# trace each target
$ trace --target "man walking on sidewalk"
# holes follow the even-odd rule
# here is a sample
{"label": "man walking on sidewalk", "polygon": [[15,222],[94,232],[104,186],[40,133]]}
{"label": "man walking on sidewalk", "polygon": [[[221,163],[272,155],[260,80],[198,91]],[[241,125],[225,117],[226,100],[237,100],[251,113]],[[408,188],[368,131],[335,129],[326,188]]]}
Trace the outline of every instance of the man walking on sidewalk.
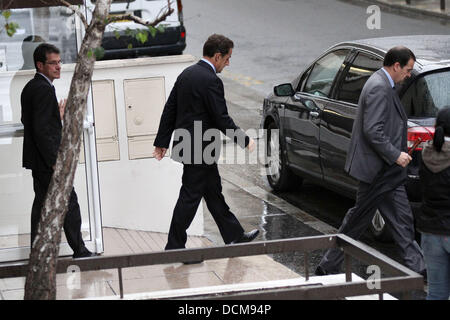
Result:
{"label": "man walking on sidewalk", "polygon": [[[338,232],[345,234],[355,239],[359,239],[369,225],[377,207],[382,215],[396,243],[400,249],[400,254],[406,266],[419,273],[425,273],[423,254],[415,240],[413,217],[404,184],[406,177],[406,167],[412,159],[407,152],[407,117],[394,86],[410,76],[415,62],[415,55],[408,48],[399,46],[389,50],[384,58],[383,68],[374,73],[367,81],[361,93],[358,105],[358,113],[353,128],[349,151],[347,155],[345,169],[350,175],[358,180],[359,184],[355,206],[348,211]],[[322,275],[340,272],[340,266],[343,260],[343,252],[338,249],[329,249],[324,256],[316,270],[316,275]],[[378,185],[383,185],[386,191],[376,202],[369,196],[379,191]]]}
{"label": "man walking on sidewalk", "polygon": [[[255,142],[250,138],[236,125],[228,114],[224,93],[223,83],[216,73],[220,73],[229,63],[232,54],[233,42],[224,36],[214,34],[208,38],[203,47],[203,58],[198,63],[187,68],[179,75],[164,108],[155,142],[154,156],[158,161],[163,158],[169,146],[172,134],[175,130],[175,135],[173,144],[174,150],[183,145],[188,147],[181,149],[180,153],[173,152],[172,158],[183,163],[182,187],[174,210],[169,232],[166,250],[184,248],[187,238],[186,232],[194,217],[202,198],[204,198],[208,208],[212,215],[226,244],[252,241],[260,233],[257,229],[246,233],[237,219],[230,210],[223,197],[221,181],[216,161],[209,162],[204,155],[208,146],[203,140],[204,132],[212,130],[219,130],[225,134],[232,132],[235,141],[243,148],[248,148],[251,152],[255,147]],[[178,134],[181,132],[187,133],[188,137]],[[215,160],[219,155],[216,149]],[[183,140],[178,139],[181,135]]]}

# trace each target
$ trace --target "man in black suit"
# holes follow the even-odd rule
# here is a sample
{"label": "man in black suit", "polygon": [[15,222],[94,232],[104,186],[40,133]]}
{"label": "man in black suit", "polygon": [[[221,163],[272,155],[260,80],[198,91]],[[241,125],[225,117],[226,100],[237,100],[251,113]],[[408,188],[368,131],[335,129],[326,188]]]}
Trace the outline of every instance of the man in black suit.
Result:
{"label": "man in black suit", "polygon": [[[154,155],[157,160],[162,160],[169,146],[172,134],[175,130],[172,158],[183,163],[182,187],[174,210],[169,232],[166,250],[184,248],[187,238],[186,232],[193,219],[202,198],[206,201],[207,206],[213,217],[226,244],[253,241],[260,231],[256,229],[246,233],[226,203],[222,193],[221,179],[218,171],[217,162],[219,151],[217,147],[207,158],[208,139],[203,139],[205,133],[213,130],[220,131],[233,138],[235,142],[243,148],[247,147],[251,152],[255,147],[255,142],[250,138],[236,125],[228,114],[222,80],[215,74],[221,72],[228,65],[232,54],[233,42],[224,36],[214,34],[208,38],[203,47],[203,59],[196,64],[185,69],[178,77],[164,108],[156,138],[154,144],[155,148]],[[215,143],[220,145],[220,136],[216,136]]]}
{"label": "man in black suit", "polygon": [[[411,76],[416,57],[411,50],[405,47],[399,46],[391,49],[386,53],[382,69],[378,70],[369,78],[364,86],[359,99],[357,116],[353,126],[351,141],[346,161],[345,169],[350,175],[358,180],[359,184],[355,206],[348,211],[338,232],[343,233],[355,239],[359,238],[370,224],[376,209],[360,210],[366,203],[361,199],[366,199],[373,188],[372,183],[383,168],[389,166],[399,166],[397,175],[390,178],[389,182],[400,181],[400,185],[386,194],[378,207],[397,245],[406,266],[419,273],[424,273],[425,268],[422,252],[415,240],[414,223],[412,213],[404,184],[406,177],[406,167],[412,159],[407,152],[407,123],[408,119],[394,85]],[[343,252],[337,248],[327,251],[316,270],[316,274],[338,273],[343,259]]]}
{"label": "man in black suit", "polygon": [[[44,43],[36,48],[33,54],[34,63],[37,71],[33,79],[28,82],[22,91],[21,98],[22,115],[21,120],[24,126],[23,155],[23,167],[32,170],[33,182],[35,197],[32,208],[31,221],[31,246],[35,238],[42,208],[54,169],[62,134],[62,120],[66,101],[62,100],[58,104],[52,80],[60,78],[61,62],[59,49],[50,44]],[[67,240],[74,253],[73,258],[92,256],[92,254],[85,246],[81,232],[81,216],[77,196],[73,188],[70,198],[67,212],[64,223],[64,229]]]}

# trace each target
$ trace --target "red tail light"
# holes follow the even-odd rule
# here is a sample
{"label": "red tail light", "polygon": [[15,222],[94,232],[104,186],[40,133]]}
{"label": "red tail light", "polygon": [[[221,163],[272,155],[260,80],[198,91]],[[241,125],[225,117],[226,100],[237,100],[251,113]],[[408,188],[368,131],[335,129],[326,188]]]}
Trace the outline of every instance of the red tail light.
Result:
{"label": "red tail light", "polygon": [[186,32],[181,32],[181,37],[183,40],[186,36]]}
{"label": "red tail light", "polygon": [[407,135],[408,145],[408,149],[411,149],[414,144],[414,142],[418,140],[420,138],[422,142],[415,149],[415,151],[421,151],[427,141],[432,140],[434,135],[435,129],[434,127],[412,127],[408,129]]}

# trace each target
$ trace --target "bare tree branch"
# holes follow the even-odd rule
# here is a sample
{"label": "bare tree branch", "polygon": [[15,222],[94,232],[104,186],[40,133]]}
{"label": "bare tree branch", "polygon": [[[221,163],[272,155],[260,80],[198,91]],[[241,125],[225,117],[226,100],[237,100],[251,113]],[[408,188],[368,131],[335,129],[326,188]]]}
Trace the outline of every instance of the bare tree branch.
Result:
{"label": "bare tree branch", "polygon": [[128,14],[109,16],[108,19],[108,23],[111,23],[122,20],[129,20],[142,25],[147,26],[155,26],[159,23],[163,21],[175,11],[172,7],[171,9],[171,4],[170,0],[167,0],[168,4],[167,9],[163,15],[158,15],[158,17],[153,21],[152,22],[143,20],[142,18],[135,16],[132,14]]}
{"label": "bare tree branch", "polygon": [[83,13],[79,10],[78,9],[75,5],[71,5],[71,4],[64,0],[57,0],[58,2],[67,7],[73,11],[73,13],[77,14],[80,18],[85,28],[86,31],[88,27],[88,24],[86,18]]}
{"label": "bare tree branch", "polygon": [[165,10],[169,10],[171,7],[171,3],[174,3],[171,0],[167,0],[167,6],[161,8],[156,17],[159,17]]}
{"label": "bare tree branch", "polygon": [[5,5],[6,10],[9,10],[6,8],[8,8],[13,4],[11,3],[15,0],[11,0],[7,5]]}

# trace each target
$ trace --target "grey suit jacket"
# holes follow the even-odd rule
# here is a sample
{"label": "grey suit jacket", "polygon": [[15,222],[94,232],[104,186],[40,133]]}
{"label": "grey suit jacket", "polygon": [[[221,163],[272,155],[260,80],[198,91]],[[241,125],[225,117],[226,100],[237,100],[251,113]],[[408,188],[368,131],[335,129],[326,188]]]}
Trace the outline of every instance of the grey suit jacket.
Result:
{"label": "grey suit jacket", "polygon": [[391,86],[387,77],[383,70],[380,69],[371,76],[366,83],[359,98],[358,111],[353,127],[351,140],[349,150],[347,154],[345,169],[351,176],[366,183],[371,183],[384,164],[392,165],[398,158],[401,151],[407,152],[407,117],[397,93]]}

